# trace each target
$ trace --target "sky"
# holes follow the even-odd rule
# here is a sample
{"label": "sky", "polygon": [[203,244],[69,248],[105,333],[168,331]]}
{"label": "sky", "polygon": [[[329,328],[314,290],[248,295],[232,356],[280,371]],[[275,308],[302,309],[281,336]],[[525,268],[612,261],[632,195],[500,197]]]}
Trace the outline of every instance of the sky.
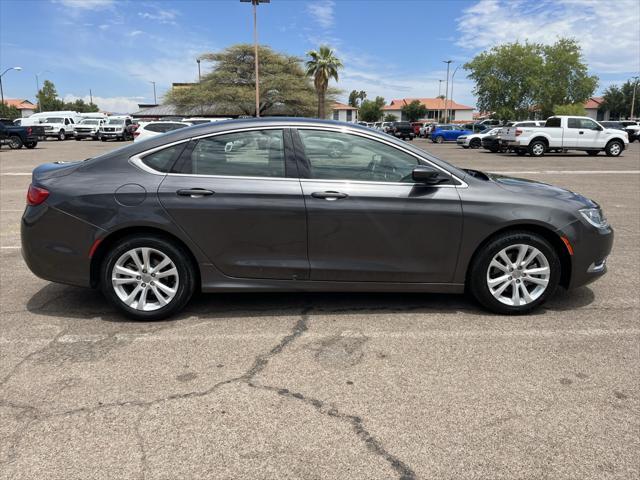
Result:
{"label": "sky", "polygon": [[[345,65],[337,85],[345,101],[351,89],[364,90],[370,98],[433,97],[443,92],[446,67],[442,60],[453,60],[450,73],[460,66],[453,79],[453,98],[459,103],[474,106],[473,85],[461,66],[480,52],[498,43],[521,41],[552,43],[561,36],[578,39],[591,72],[601,77],[597,94],[612,84],[619,84],[640,73],[640,0],[412,0],[274,0],[258,7],[259,43],[299,57],[323,43],[332,46]],[[253,42],[251,5],[237,0],[0,0],[0,69],[21,65],[23,71],[11,71],[2,77],[5,98],[35,98],[37,77],[53,81],[61,97],[67,100],[82,98],[88,102],[90,88],[95,102],[103,110],[115,112],[137,111],[137,103],[153,103],[153,81],[159,102],[172,83],[197,81],[197,57],[203,53],[218,51],[232,44]],[[201,63],[203,74],[212,64]]]}

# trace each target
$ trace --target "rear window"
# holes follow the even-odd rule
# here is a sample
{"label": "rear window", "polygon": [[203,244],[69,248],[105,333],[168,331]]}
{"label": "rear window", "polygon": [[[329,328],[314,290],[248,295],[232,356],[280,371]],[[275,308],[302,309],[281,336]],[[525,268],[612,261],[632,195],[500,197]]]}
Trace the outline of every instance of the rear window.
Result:
{"label": "rear window", "polygon": [[149,167],[159,172],[168,173],[177,157],[184,148],[187,142],[184,142],[149,154],[142,157],[142,162]]}
{"label": "rear window", "polygon": [[408,127],[406,126],[411,126],[409,122],[396,122],[395,125],[399,126]]}
{"label": "rear window", "polygon": [[551,118],[547,120],[545,124],[545,127],[560,127],[561,125],[561,119],[559,118]]}

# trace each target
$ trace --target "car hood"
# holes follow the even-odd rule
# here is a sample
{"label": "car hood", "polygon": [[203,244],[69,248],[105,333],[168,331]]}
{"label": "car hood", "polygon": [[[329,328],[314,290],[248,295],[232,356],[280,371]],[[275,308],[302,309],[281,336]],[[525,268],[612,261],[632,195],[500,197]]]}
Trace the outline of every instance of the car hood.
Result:
{"label": "car hood", "polygon": [[553,185],[538,181],[501,175],[490,173],[485,174],[500,187],[508,191],[519,194],[525,195],[578,203],[587,208],[592,208],[600,206],[596,202],[578,193]]}

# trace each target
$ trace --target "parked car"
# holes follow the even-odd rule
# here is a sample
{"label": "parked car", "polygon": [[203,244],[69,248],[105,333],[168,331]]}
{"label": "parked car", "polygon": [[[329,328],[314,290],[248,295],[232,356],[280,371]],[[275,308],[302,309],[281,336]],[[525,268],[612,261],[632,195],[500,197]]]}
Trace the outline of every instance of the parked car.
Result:
{"label": "parked car", "polygon": [[478,133],[467,134],[459,136],[456,140],[456,143],[466,149],[470,148],[475,149],[482,147],[482,139],[487,136],[499,134],[500,128],[498,127],[488,127]]}
{"label": "parked car", "polygon": [[75,125],[74,118],[70,116],[51,116],[43,119],[40,124],[44,129],[45,137],[54,137],[61,141],[63,141],[69,138],[73,137]]}
{"label": "parked car", "polygon": [[500,120],[496,119],[485,119],[478,122],[480,124],[488,126],[499,126],[503,123]]}
{"label": "parked car", "polygon": [[600,123],[603,127],[615,129],[623,131],[627,133],[628,137],[630,143],[636,140],[640,131],[640,127],[635,125],[636,128],[633,127],[633,122],[625,121],[602,121],[598,123]]}
{"label": "parked car", "polygon": [[414,136],[418,136],[421,128],[426,124],[423,122],[411,122],[411,126],[413,127]]}
{"label": "parked car", "polygon": [[498,132],[488,135],[484,136],[481,140],[482,147],[487,150],[491,151],[492,153],[496,153],[504,151],[507,148],[503,145],[501,141],[500,130],[496,131]]}
{"label": "parked car", "polygon": [[40,126],[26,126],[26,127],[14,125],[13,121],[9,119],[0,119],[0,145],[7,145],[12,149],[19,149],[24,146],[29,149],[35,148],[40,140],[44,140],[44,129]]}
{"label": "parked car", "polygon": [[[158,121],[152,122],[140,123],[137,129],[133,132],[134,142],[140,141],[155,136],[192,125],[190,122],[166,121]],[[210,121],[205,123],[211,123]]]}
{"label": "parked car", "polygon": [[[77,286],[100,288],[108,300],[127,315],[139,320],[155,320],[178,313],[195,292],[264,291],[470,292],[486,309],[503,314],[522,314],[537,308],[552,296],[559,285],[572,289],[595,280],[606,272],[606,260],[612,248],[613,232],[598,204],[574,192],[542,183],[458,168],[394,137],[346,123],[273,117],[200,125],[178,130],[83,161],[41,165],[34,170],[21,225],[22,253],[29,268],[43,279]],[[352,154],[338,161],[306,147],[308,140],[352,144]],[[238,143],[244,146],[240,150],[226,147]]]}
{"label": "parked car", "polygon": [[414,136],[414,132],[410,122],[404,121],[398,121],[396,122],[391,122],[386,131],[389,134],[395,137],[403,139],[413,140]]}
{"label": "parked car", "polygon": [[385,121],[387,122],[382,122],[380,127],[379,130],[385,133],[387,133],[393,122]]}
{"label": "parked car", "polygon": [[640,141],[640,126],[637,121],[627,120],[621,120],[620,122],[624,127],[629,135],[629,143],[637,140]]}
{"label": "parked car", "polygon": [[105,120],[96,118],[87,118],[74,125],[74,136],[77,141],[79,141],[85,138],[89,138],[93,140],[98,140],[100,137],[100,128],[105,122]]}
{"label": "parked car", "polygon": [[20,119],[20,126],[29,126],[38,125],[45,123],[46,119],[51,118],[67,118],[71,119],[73,124],[78,123],[85,118],[79,113],[75,111],[50,111],[46,112],[41,112],[35,113],[25,118]]}
{"label": "parked car", "polygon": [[501,132],[501,136],[506,145],[514,150],[520,155],[528,154],[538,157],[542,156],[550,149],[579,150],[585,151],[590,155],[596,155],[603,150],[607,156],[619,156],[626,147],[629,141],[626,133],[619,130],[605,128],[589,117],[569,116],[554,116],[547,119],[544,127],[526,127],[522,125],[503,128]]}
{"label": "parked car", "polygon": [[473,133],[473,131],[464,129],[464,127],[460,125],[436,125],[434,129],[430,135],[432,142],[437,143],[442,143],[446,141],[456,141],[457,138],[462,135],[468,135]]}
{"label": "parked car", "polygon": [[110,139],[123,140],[131,140],[133,135],[129,128],[133,121],[131,117],[125,116],[111,116],[100,128],[100,138],[103,142]]}

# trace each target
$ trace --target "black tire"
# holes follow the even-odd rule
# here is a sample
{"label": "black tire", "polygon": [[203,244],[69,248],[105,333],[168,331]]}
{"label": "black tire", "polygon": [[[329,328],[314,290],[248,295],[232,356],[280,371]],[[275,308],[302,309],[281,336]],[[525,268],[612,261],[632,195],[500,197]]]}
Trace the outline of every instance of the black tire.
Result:
{"label": "black tire", "polygon": [[515,151],[518,156],[523,156],[528,152],[524,149],[518,149]]}
{"label": "black tire", "polygon": [[462,144],[462,148],[464,149],[468,149],[471,147],[463,145]]}
{"label": "black tire", "polygon": [[9,144],[10,149],[20,149],[23,147],[23,143],[22,139],[18,136],[17,135],[13,135],[9,137],[9,141],[8,146]]}
{"label": "black tire", "polygon": [[25,143],[25,147],[28,149],[32,149],[36,147],[38,143],[37,141],[32,141]]}
{"label": "black tire", "polygon": [[76,141],[80,141],[82,139],[80,138],[76,136],[77,137],[74,137]]}
{"label": "black tire", "polygon": [[481,140],[477,138],[470,141],[470,148],[475,149],[477,149],[481,147]]}
{"label": "black tire", "polygon": [[[147,235],[137,235],[123,238],[111,247],[103,259],[100,272],[100,288],[107,299],[127,316],[135,320],[148,321],[161,320],[177,313],[184,308],[191,298],[195,290],[196,276],[193,265],[188,254],[183,248],[171,241],[159,236]],[[176,267],[179,279],[177,291],[172,300],[165,306],[151,311],[137,310],[125,304],[118,296],[113,287],[111,279],[111,273],[115,264],[124,253],[135,248],[143,247],[152,248],[161,252],[172,260]]]}
{"label": "black tire", "polygon": [[107,138],[105,137],[101,137],[101,141],[104,142],[108,141],[107,140]]}
{"label": "black tire", "polygon": [[57,138],[59,141],[63,141],[66,140],[66,132],[62,129],[61,129],[58,134]]}
{"label": "black tire", "polygon": [[588,150],[586,153],[590,156],[597,156],[600,152],[601,151],[593,150]]}
{"label": "black tire", "polygon": [[440,135],[439,135],[433,139],[434,143],[442,144],[444,141],[444,137]]}
{"label": "black tire", "polygon": [[545,142],[541,140],[536,140],[531,142],[528,147],[528,151],[529,155],[536,157],[543,157],[547,149],[547,146]]}
{"label": "black tire", "polygon": [[[515,231],[501,234],[489,240],[476,254],[468,270],[467,283],[468,290],[479,303],[487,309],[498,314],[513,315],[528,313],[543,304],[555,293],[561,277],[561,264],[558,254],[546,239],[537,234],[525,231]],[[550,277],[545,290],[540,296],[530,303],[519,306],[513,306],[502,303],[493,296],[487,284],[487,274],[492,258],[507,246],[523,244],[537,248],[546,258],[549,264],[550,272]]]}
{"label": "black tire", "polygon": [[616,157],[620,155],[624,149],[624,144],[619,140],[612,140],[607,143],[605,148],[605,152],[607,156],[612,157]]}

